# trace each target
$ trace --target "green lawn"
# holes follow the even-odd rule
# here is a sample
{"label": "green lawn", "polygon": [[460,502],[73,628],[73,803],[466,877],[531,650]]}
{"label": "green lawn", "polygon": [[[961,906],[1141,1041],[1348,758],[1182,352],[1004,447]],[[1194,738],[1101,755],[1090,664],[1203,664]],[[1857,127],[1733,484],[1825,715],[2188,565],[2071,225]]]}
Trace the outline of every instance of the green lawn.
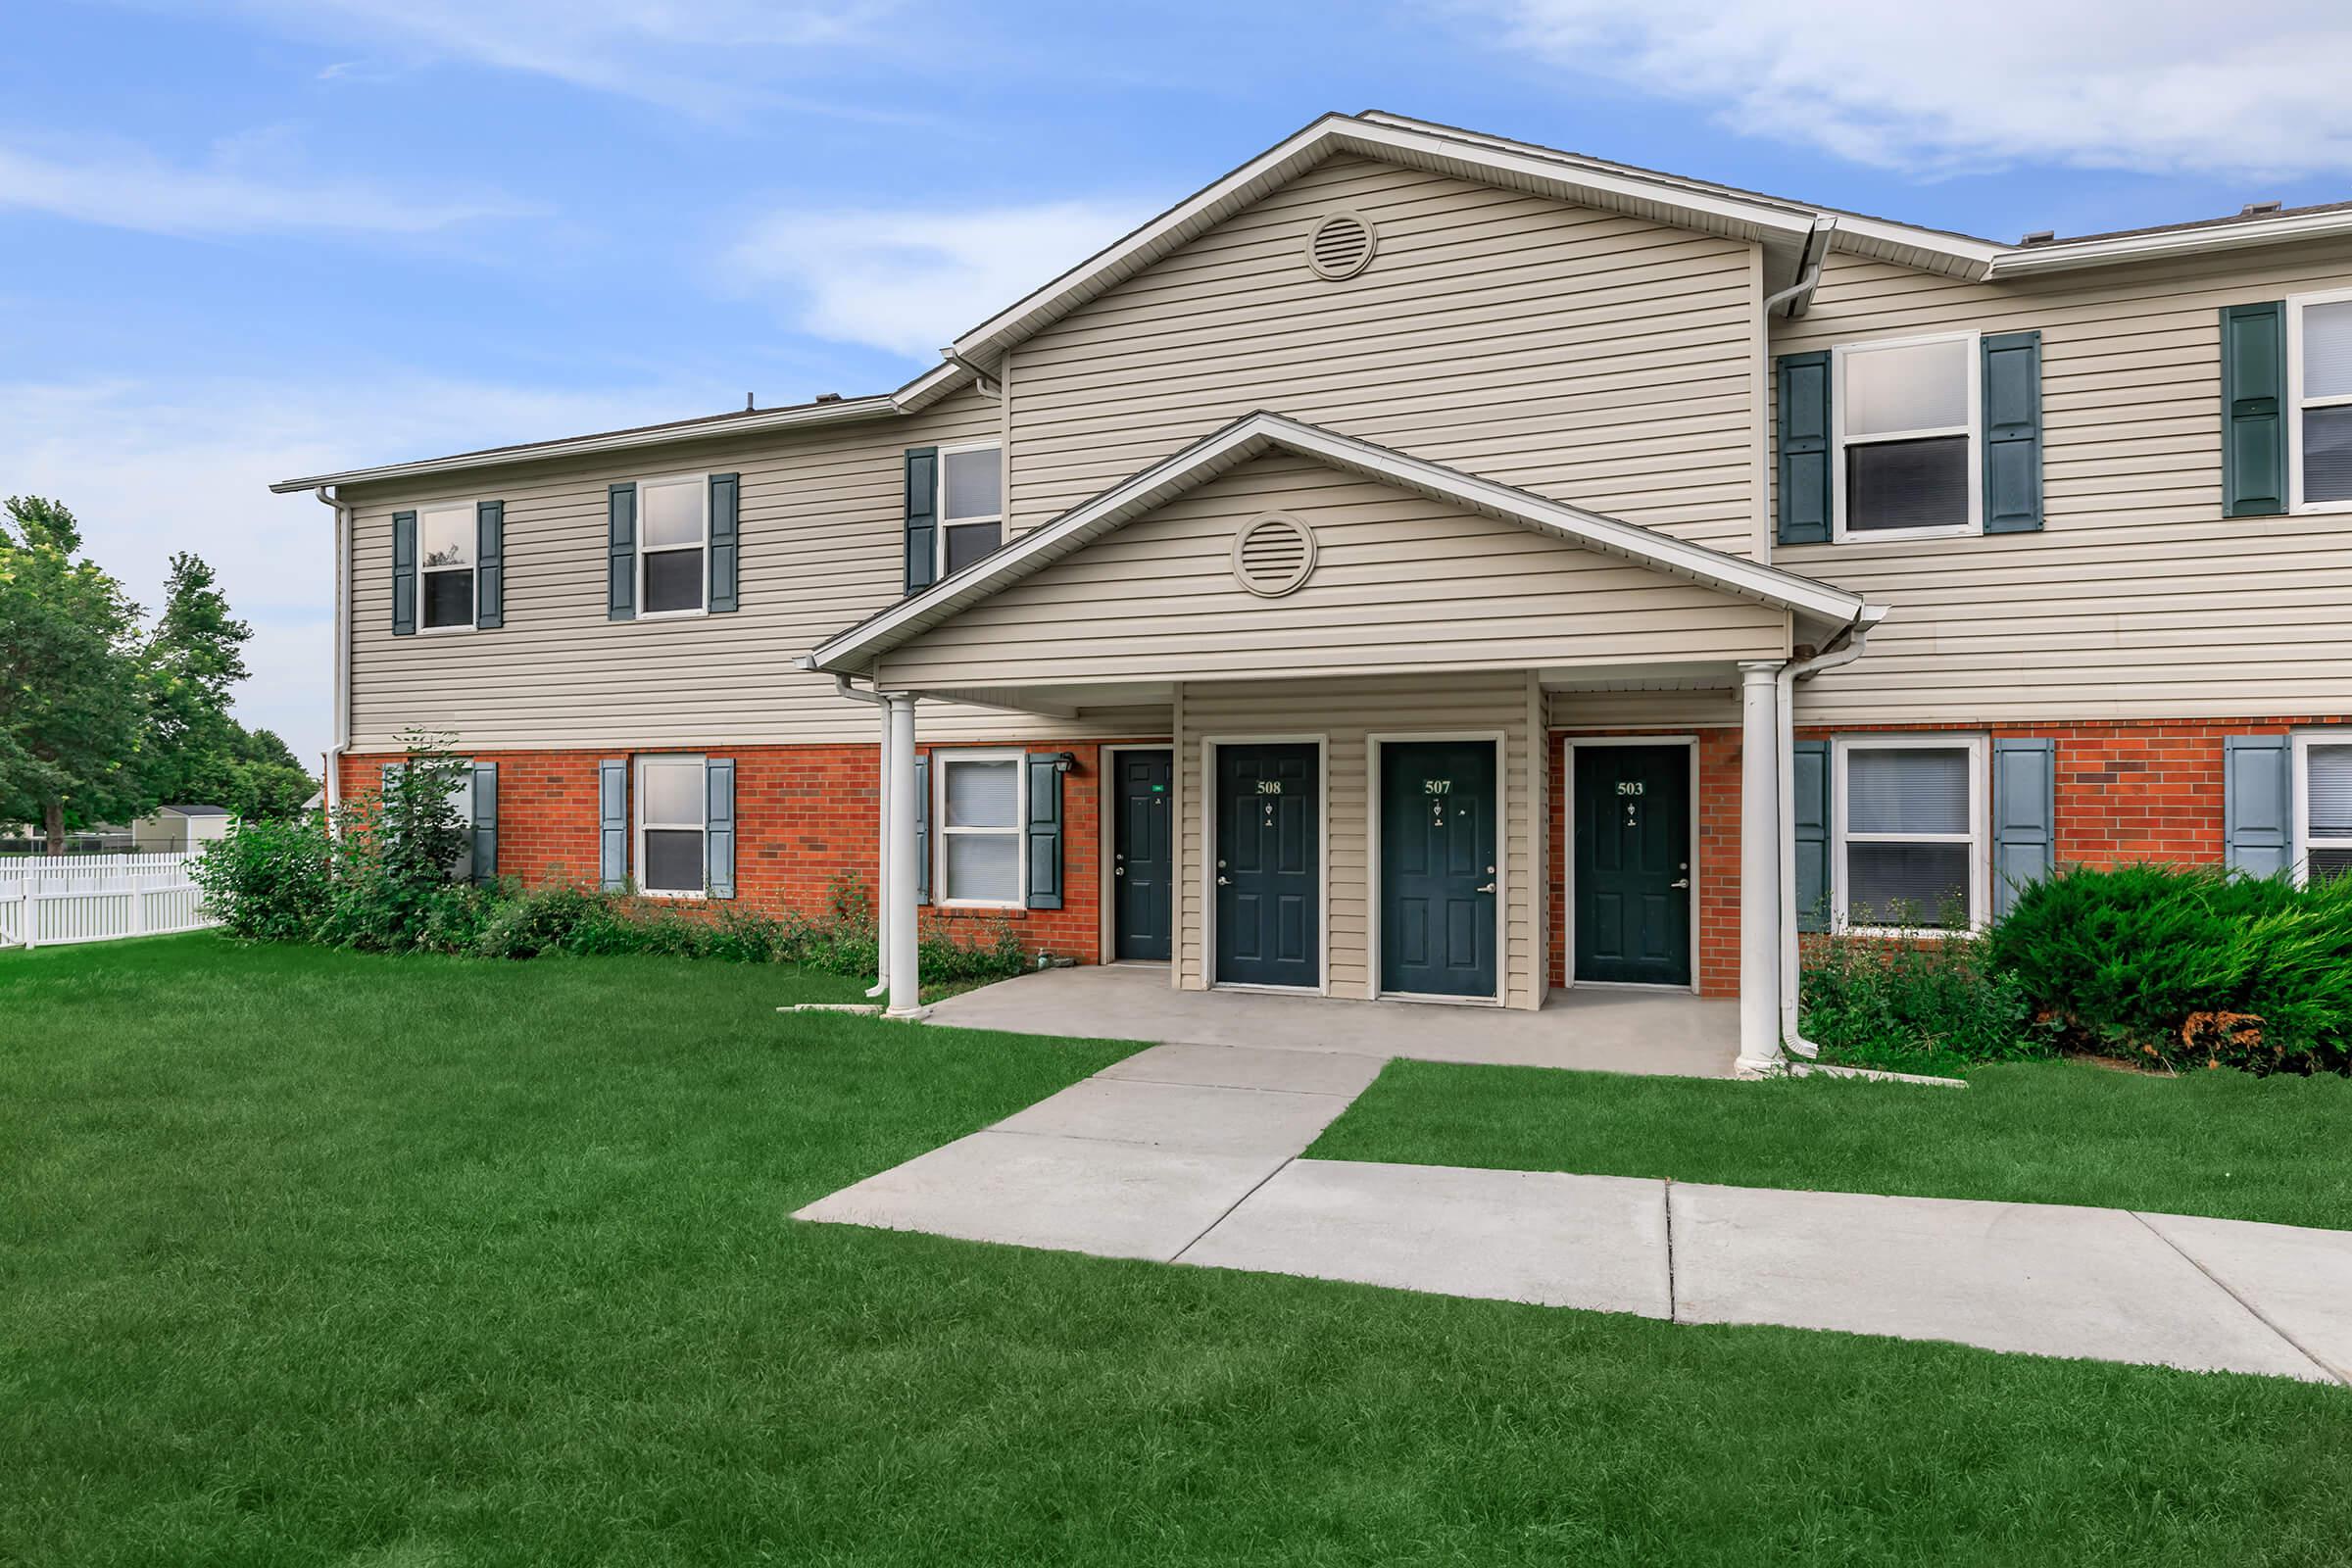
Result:
{"label": "green lawn", "polygon": [[2228,1070],[2170,1080],[2068,1061],[1974,1068],[1966,1090],[1816,1077],[1748,1083],[1397,1061],[1308,1151],[1317,1157],[1656,1177],[1704,1183],[2102,1205],[2352,1230],[2352,1081],[2334,1077],[2262,1079]]}
{"label": "green lawn", "polygon": [[203,937],[0,957],[0,1564],[345,1564],[368,1568],[523,1563],[1862,1563],[2314,1564],[2342,1560],[2352,1540],[2352,1398],[2343,1390],[1775,1330],[1707,1328],[794,1224],[793,1206],[1032,1102],[1129,1050],[773,1012],[777,1002],[841,996],[841,981],[672,959],[494,963],[242,949]]}

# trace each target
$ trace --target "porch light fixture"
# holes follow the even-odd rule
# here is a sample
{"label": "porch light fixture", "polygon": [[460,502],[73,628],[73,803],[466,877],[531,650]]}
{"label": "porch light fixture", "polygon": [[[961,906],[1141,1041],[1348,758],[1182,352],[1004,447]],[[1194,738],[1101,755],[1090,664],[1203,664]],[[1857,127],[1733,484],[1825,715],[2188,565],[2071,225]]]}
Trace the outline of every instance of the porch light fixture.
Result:
{"label": "porch light fixture", "polygon": [[1057,774],[1067,774],[1074,766],[1076,760],[1074,753],[1066,751],[1055,754],[1054,760],[1054,769]]}

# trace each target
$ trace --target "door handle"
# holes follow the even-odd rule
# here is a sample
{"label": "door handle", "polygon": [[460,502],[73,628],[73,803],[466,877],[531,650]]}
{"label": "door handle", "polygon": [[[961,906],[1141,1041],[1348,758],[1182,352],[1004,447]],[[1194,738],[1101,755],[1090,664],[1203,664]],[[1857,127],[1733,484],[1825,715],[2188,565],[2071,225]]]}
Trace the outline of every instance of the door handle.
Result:
{"label": "door handle", "polygon": [[1670,889],[1688,889],[1690,885],[1689,878],[1683,878],[1669,884]]}
{"label": "door handle", "polygon": [[1223,886],[1229,885],[1229,879],[1223,875],[1219,875],[1216,879],[1216,885]]}
{"label": "door handle", "polygon": [[1495,892],[1495,884],[1491,882],[1478,886],[1475,891],[1481,893],[1490,894]]}
{"label": "door handle", "polygon": [[1123,865],[1114,867],[1113,872],[1114,877],[1123,877],[1125,873],[1125,869]]}

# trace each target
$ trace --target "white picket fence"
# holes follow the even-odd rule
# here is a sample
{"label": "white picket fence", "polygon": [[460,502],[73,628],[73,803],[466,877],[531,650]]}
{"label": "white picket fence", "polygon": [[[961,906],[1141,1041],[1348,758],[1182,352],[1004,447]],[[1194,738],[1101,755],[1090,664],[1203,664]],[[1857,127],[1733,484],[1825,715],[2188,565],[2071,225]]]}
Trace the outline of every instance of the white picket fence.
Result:
{"label": "white picket fence", "polygon": [[201,907],[201,891],[187,874],[193,854],[169,854],[0,857],[0,946],[37,947],[190,931],[218,924]]}

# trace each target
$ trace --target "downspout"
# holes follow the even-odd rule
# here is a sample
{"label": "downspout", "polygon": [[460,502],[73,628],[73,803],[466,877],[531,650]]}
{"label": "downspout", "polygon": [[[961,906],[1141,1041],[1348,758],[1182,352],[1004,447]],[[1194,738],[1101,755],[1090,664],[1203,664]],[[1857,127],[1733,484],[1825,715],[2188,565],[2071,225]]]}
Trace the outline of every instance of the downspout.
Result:
{"label": "downspout", "polygon": [[1783,921],[1780,936],[1781,1001],[1781,1034],[1785,1049],[1809,1059],[1818,1055],[1819,1047],[1798,1034],[1798,932],[1794,916],[1795,871],[1793,774],[1793,696],[1795,680],[1848,664],[1863,655],[1873,619],[1852,621],[1841,634],[1838,645],[1814,658],[1786,664],[1779,673],[1777,758],[1779,772],[1779,899],[1775,901]]}
{"label": "downspout", "polygon": [[877,872],[875,910],[877,933],[877,983],[864,994],[869,1000],[885,996],[889,989],[889,943],[882,938],[890,884],[890,863],[893,853],[893,840],[888,821],[888,802],[890,783],[890,750],[888,732],[888,701],[879,694],[855,687],[846,673],[834,673],[836,695],[880,709],[885,733],[878,754],[877,816],[878,820]]}
{"label": "downspout", "polygon": [[1837,225],[1837,218],[1825,216],[1815,219],[1801,249],[1796,279],[1788,287],[1766,297],[1762,303],[1761,314],[1768,319],[1776,309],[1784,304],[1788,306],[1787,315],[1792,318],[1803,315],[1814,289],[1819,282],[1830,238]]}
{"label": "downspout", "polygon": [[940,350],[943,361],[956,368],[969,372],[975,377],[978,389],[984,396],[999,397],[1003,394],[1000,380],[960,354],[951,345]]}
{"label": "downspout", "polygon": [[350,683],[350,658],[348,628],[350,534],[353,511],[323,485],[313,492],[315,500],[332,507],[335,516],[335,550],[332,682],[334,710],[330,732],[332,743],[325,757],[323,787],[327,821],[331,828],[340,813],[339,764],[349,746]]}

